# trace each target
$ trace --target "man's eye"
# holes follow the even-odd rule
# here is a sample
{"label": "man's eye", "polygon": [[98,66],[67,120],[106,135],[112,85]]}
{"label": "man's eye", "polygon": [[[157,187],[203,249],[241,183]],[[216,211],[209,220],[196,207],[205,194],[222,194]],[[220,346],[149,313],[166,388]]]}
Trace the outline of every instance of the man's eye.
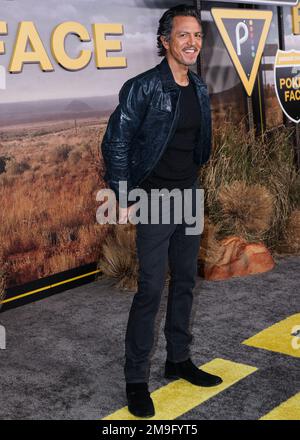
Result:
{"label": "man's eye", "polygon": [[187,35],[184,33],[182,33],[181,32],[180,37],[183,37]]}

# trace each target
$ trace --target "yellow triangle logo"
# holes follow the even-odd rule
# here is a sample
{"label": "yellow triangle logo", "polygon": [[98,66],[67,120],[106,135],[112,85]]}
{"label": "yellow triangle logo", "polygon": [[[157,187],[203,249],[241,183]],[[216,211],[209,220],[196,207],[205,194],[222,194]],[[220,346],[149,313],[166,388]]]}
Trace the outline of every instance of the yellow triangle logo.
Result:
{"label": "yellow triangle logo", "polygon": [[257,73],[272,19],[272,11],[213,8],[211,8],[211,12],[224,43],[247,93],[250,97],[252,93]]}

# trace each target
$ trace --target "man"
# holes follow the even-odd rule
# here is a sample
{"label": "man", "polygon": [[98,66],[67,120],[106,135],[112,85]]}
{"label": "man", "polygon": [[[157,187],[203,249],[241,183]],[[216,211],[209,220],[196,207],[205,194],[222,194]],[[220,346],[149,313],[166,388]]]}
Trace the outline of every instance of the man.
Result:
{"label": "man", "polygon": [[[127,81],[123,86],[119,95],[120,103],[111,116],[101,146],[106,169],[104,178],[115,192],[119,205],[119,215],[120,223],[126,222],[133,209],[127,196],[131,188],[143,188],[150,195],[152,189],[163,189],[161,201],[166,190],[178,190],[191,189],[194,210],[198,168],[209,159],[211,144],[211,121],[209,99],[207,87],[199,76],[189,70],[189,66],[195,64],[202,46],[202,30],[200,18],[196,9],[188,5],[178,5],[166,11],[160,19],[157,40],[159,55],[165,57],[159,65]],[[140,417],[151,417],[156,412],[148,388],[150,369],[150,353],[153,347],[155,318],[158,311],[168,265],[170,269],[170,279],[166,321],[164,331],[167,343],[167,357],[165,367],[165,378],[182,378],[198,386],[213,386],[221,383],[223,379],[198,369],[191,360],[189,348],[192,338],[189,325],[197,267],[197,261],[201,235],[185,235],[185,222],[162,224],[160,219],[160,224],[136,224],[136,241],[139,264],[138,290],[133,299],[128,322],[125,341],[125,364],[124,369],[129,412]],[[120,190],[119,181],[126,181],[128,189]],[[174,213],[172,202],[169,209]]]}

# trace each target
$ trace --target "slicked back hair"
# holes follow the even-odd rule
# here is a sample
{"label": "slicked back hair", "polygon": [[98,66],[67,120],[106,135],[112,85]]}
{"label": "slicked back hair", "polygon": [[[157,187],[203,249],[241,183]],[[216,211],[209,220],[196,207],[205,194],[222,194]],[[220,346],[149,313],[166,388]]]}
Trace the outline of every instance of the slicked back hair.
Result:
{"label": "slicked back hair", "polygon": [[170,39],[173,23],[174,17],[179,16],[188,16],[195,17],[199,23],[202,30],[202,26],[200,14],[197,9],[193,6],[186,4],[181,4],[170,8],[163,14],[159,21],[159,26],[157,32],[157,40],[158,56],[166,56],[166,50],[163,45],[160,39],[163,35],[168,42]]}

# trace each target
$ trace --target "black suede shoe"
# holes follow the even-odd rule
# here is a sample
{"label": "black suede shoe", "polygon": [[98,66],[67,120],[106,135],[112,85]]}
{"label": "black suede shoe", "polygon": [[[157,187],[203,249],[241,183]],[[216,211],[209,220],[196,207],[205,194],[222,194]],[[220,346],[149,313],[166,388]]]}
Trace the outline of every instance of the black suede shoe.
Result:
{"label": "black suede shoe", "polygon": [[128,408],[129,412],[133,414],[134,416],[146,418],[153,417],[155,413],[154,407],[152,399],[148,390],[148,384],[145,382],[141,383],[126,383],[126,391],[128,403]]}
{"label": "black suede shoe", "polygon": [[175,379],[182,378],[195,385],[206,387],[216,386],[223,382],[221,378],[217,376],[208,373],[204,371],[197,368],[192,362],[190,358],[185,361],[176,363],[166,360],[165,369],[165,378],[171,379]]}

